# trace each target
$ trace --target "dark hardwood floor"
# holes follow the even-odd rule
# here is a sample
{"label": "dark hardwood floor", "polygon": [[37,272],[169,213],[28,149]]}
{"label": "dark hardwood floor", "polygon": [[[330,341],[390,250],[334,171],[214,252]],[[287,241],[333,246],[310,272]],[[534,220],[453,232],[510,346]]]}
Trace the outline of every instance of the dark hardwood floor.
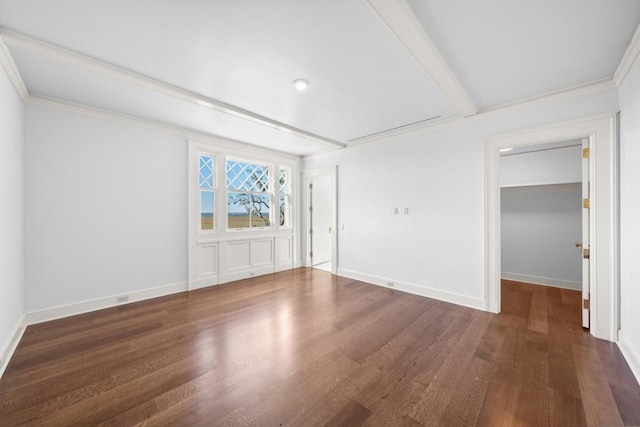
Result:
{"label": "dark hardwood floor", "polygon": [[511,282],[503,283],[503,314],[495,315],[333,276],[320,270],[301,269],[156,299],[36,325],[28,328],[0,384],[0,425],[164,425],[355,426],[359,425],[430,426],[504,426],[640,425],[640,389],[616,345],[593,338],[580,327],[580,296],[577,292]]}

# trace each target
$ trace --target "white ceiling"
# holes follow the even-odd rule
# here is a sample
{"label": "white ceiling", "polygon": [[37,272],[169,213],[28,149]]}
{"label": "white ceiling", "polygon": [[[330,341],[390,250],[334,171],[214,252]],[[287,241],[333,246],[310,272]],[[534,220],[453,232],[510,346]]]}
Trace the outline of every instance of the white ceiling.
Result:
{"label": "white ceiling", "polygon": [[[303,156],[338,147],[374,134],[424,121],[421,125],[472,114],[529,97],[612,78],[640,20],[640,0],[446,0],[209,0],[56,0],[0,0],[0,37],[7,46],[32,98],[49,97],[254,144]],[[306,92],[297,92],[291,85],[296,78],[306,78],[312,83]]]}

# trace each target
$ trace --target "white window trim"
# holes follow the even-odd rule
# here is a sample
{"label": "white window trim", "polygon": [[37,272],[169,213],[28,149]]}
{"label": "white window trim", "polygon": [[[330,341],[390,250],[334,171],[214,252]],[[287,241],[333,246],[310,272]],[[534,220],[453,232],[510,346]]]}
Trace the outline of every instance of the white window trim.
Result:
{"label": "white window trim", "polygon": [[[195,171],[194,183],[197,188],[196,203],[197,226],[198,234],[204,234],[209,235],[218,232],[219,228],[217,211],[217,207],[219,194],[219,182],[218,177],[219,167],[218,163],[219,153],[207,150],[198,150],[194,156],[198,163],[197,167],[194,167]],[[213,184],[211,190],[214,194],[213,221],[213,229],[209,230],[203,230],[201,227],[201,219],[200,215],[202,211],[200,192],[205,191],[209,191],[209,189],[203,189],[199,187],[199,160],[202,155],[211,157],[213,161]],[[191,158],[189,162],[193,161]]]}
{"label": "white window trim", "polygon": [[[255,159],[225,155],[224,171],[221,171],[221,176],[224,180],[225,219],[225,231],[233,233],[238,233],[251,232],[276,229],[279,227],[274,227],[273,210],[275,196],[279,188],[276,188],[274,174],[275,176],[276,167],[273,163],[260,161]],[[228,224],[228,197],[229,193],[239,193],[255,195],[267,195],[269,198],[269,218],[270,226],[235,228],[230,228]],[[229,160],[242,163],[260,166],[268,168],[269,172],[268,191],[264,193],[236,190],[229,190],[226,183],[227,163]]]}
{"label": "white window trim", "polygon": [[[188,140],[187,159],[188,163],[187,214],[187,273],[188,289],[192,290],[246,277],[294,268],[300,266],[299,247],[298,195],[297,194],[300,157],[257,148],[251,149],[221,138]],[[271,199],[270,216],[271,227],[255,227],[237,230],[227,228],[226,158],[269,166],[272,180],[269,195]],[[258,242],[273,239],[274,261],[268,266],[256,265],[255,272],[234,270],[233,275],[224,269],[229,266],[229,255],[225,253],[225,249],[232,242]],[[198,158],[200,154],[214,155],[216,159],[216,175],[214,221],[214,230],[200,230],[200,198],[198,184]],[[279,194],[278,176],[280,167],[289,169],[289,226],[280,226],[279,215]],[[215,278],[211,274],[206,278],[198,277],[198,271],[200,251],[205,247],[211,248],[213,244],[216,253]],[[289,258],[278,257],[288,251]]]}

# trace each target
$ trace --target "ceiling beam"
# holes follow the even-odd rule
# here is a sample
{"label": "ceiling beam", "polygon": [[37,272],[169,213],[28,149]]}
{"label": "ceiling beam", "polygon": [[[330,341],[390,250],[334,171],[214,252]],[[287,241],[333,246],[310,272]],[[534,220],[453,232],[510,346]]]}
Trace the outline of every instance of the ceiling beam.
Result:
{"label": "ceiling beam", "polygon": [[511,102],[487,109],[479,110],[476,115],[465,117],[459,117],[407,126],[373,135],[350,140],[349,147],[355,147],[362,144],[389,141],[400,138],[406,138],[417,135],[421,135],[431,132],[471,123],[480,120],[493,116],[501,115],[549,104],[557,103],[594,93],[617,89],[612,77],[599,80],[562,89]]}
{"label": "ceiling beam", "polygon": [[35,93],[31,93],[26,100],[27,103],[71,112],[88,116],[153,130],[200,141],[204,140],[213,142],[218,146],[226,147],[238,151],[242,151],[248,154],[255,153],[257,149],[287,157],[293,159],[300,159],[301,155],[270,148],[255,144],[188,128],[123,113],[42,95]]}
{"label": "ceiling beam", "polygon": [[0,41],[5,40],[11,45],[15,45],[53,57],[64,62],[76,65],[88,70],[169,96],[255,123],[303,138],[317,142],[336,148],[344,148],[346,144],[304,130],[269,118],[253,112],[200,94],[125,68],[34,38],[17,32],[0,27]]}
{"label": "ceiling beam", "polygon": [[477,113],[477,108],[432,41],[407,4],[405,0],[368,0],[368,2],[386,25],[412,55],[422,68],[441,89],[463,116],[470,116]]}

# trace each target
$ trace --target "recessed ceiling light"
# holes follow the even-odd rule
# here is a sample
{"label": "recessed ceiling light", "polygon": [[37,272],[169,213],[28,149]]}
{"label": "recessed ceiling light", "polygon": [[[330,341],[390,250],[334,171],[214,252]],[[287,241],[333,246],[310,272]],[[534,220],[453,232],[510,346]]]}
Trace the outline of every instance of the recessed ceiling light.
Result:
{"label": "recessed ceiling light", "polygon": [[499,152],[504,153],[502,152],[507,152],[513,150],[513,147],[507,147],[509,148],[505,148],[499,149]]}
{"label": "recessed ceiling light", "polygon": [[301,91],[305,90],[309,87],[309,83],[307,80],[303,79],[298,79],[294,80],[293,84],[296,89]]}

